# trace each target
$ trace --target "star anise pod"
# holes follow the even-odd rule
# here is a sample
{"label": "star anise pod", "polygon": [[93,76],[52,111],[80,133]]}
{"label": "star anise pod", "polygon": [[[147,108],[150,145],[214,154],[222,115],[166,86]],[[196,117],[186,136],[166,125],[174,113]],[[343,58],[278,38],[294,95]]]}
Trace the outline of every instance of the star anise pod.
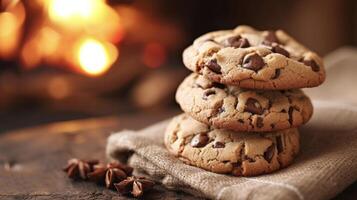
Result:
{"label": "star anise pod", "polygon": [[67,165],[63,170],[63,171],[67,172],[67,176],[72,179],[83,179],[83,180],[87,179],[88,172],[89,173],[93,171],[93,166],[99,163],[99,161],[97,160],[87,160],[89,161],[82,160],[75,158],[68,160]]}
{"label": "star anise pod", "polygon": [[144,177],[138,177],[132,176],[118,183],[114,184],[118,192],[123,195],[131,194],[135,197],[141,197],[144,193],[146,191],[150,189],[154,186],[155,183],[153,181],[149,180]]}
{"label": "star anise pod", "polygon": [[94,171],[88,174],[89,179],[96,182],[100,184],[104,184],[108,188],[114,188],[114,184],[123,180],[132,174],[133,168],[124,164],[123,164],[115,162],[105,165],[101,164],[94,166]]}

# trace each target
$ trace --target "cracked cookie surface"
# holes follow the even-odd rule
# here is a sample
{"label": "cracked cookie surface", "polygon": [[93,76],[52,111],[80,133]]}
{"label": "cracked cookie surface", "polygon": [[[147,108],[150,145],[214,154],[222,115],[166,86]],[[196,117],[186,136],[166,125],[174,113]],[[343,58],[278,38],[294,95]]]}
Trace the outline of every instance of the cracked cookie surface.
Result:
{"label": "cracked cookie surface", "polygon": [[254,133],[236,132],[220,129],[215,129],[203,123],[197,121],[186,114],[175,116],[168,126],[165,135],[165,144],[168,150],[173,154],[177,156],[186,163],[192,165],[217,173],[231,174],[237,176],[251,176],[273,172],[290,164],[299,150],[299,131],[295,128],[287,129],[280,131],[263,133]]}
{"label": "cracked cookie surface", "polygon": [[210,80],[224,84],[235,85],[243,88],[277,90],[310,87],[315,87],[321,84],[325,79],[325,72],[322,59],[315,53],[300,44],[282,30],[272,31],[258,31],[248,26],[239,26],[232,30],[217,31],[208,33],[196,39],[193,44],[183,51],[183,61],[186,67],[193,71],[203,75]]}
{"label": "cracked cookie surface", "polygon": [[299,126],[307,122],[311,117],[313,109],[310,99],[299,89],[275,91],[253,90],[242,89],[235,86],[228,86],[213,82],[200,75],[193,73],[184,80],[178,88],[176,95],[176,100],[184,111],[197,120],[210,125],[216,128],[221,128],[236,131],[254,131],[258,132],[280,130]]}

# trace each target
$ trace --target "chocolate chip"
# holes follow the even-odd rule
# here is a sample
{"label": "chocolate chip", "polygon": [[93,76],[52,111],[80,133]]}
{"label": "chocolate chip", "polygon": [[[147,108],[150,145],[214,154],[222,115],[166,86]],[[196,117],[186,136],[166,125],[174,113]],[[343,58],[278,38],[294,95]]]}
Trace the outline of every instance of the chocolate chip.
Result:
{"label": "chocolate chip", "polygon": [[271,44],[274,43],[279,43],[279,41],[276,35],[275,31],[268,31],[268,33],[265,37],[265,40],[263,42]]}
{"label": "chocolate chip", "polygon": [[284,148],[283,147],[282,137],[280,135],[276,137],[276,142],[278,153],[281,153],[282,152]]}
{"label": "chocolate chip", "polygon": [[257,117],[256,124],[258,128],[262,128],[264,126],[263,122],[263,118],[261,117]]}
{"label": "chocolate chip", "polygon": [[243,68],[249,69],[257,72],[258,70],[262,69],[265,64],[264,61],[258,54],[254,53],[255,54],[251,54],[244,57],[243,62]]}
{"label": "chocolate chip", "polygon": [[270,124],[270,126],[274,131],[275,128],[275,124]]}
{"label": "chocolate chip", "polygon": [[212,89],[208,89],[210,90],[206,90],[204,93],[203,99],[206,100],[207,100],[207,98],[208,96],[216,94],[216,91]]}
{"label": "chocolate chip", "polygon": [[223,85],[225,84],[217,83],[216,82],[212,84],[212,86],[218,88],[223,89],[227,86]]}
{"label": "chocolate chip", "polygon": [[226,47],[236,47],[236,45],[239,45],[239,40],[242,38],[239,36],[233,36],[228,38],[227,37],[224,41],[223,39],[222,45],[224,45]]}
{"label": "chocolate chip", "polygon": [[209,69],[218,74],[221,74],[221,66],[218,64],[216,59],[212,59],[214,60],[211,60],[207,63],[205,64]]}
{"label": "chocolate chip", "polygon": [[206,133],[201,133],[193,137],[190,143],[191,146],[194,147],[198,148],[206,146],[209,140],[209,139]]}
{"label": "chocolate chip", "polygon": [[244,112],[249,112],[253,114],[259,114],[259,115],[263,114],[264,111],[260,104],[257,100],[252,98],[248,98],[248,100],[247,100],[245,105]]}
{"label": "chocolate chip", "polygon": [[235,163],[232,163],[233,171],[232,169],[232,174],[236,176],[241,176],[242,174],[242,170],[241,163],[239,162]]}
{"label": "chocolate chip", "polygon": [[245,38],[242,38],[239,40],[240,42],[239,48],[246,48],[250,47],[250,45],[249,41]]}
{"label": "chocolate chip", "polygon": [[238,122],[242,123],[243,124],[244,124],[244,120],[242,119],[238,119]]}
{"label": "chocolate chip", "polygon": [[250,46],[249,41],[245,38],[243,38],[239,36],[232,36],[234,37],[230,37],[223,41],[223,45],[226,47],[242,48],[246,48]]}
{"label": "chocolate chip", "polygon": [[265,150],[263,157],[264,155],[264,159],[268,161],[270,163],[274,155],[275,147],[275,145],[272,145],[268,147],[266,151]]}
{"label": "chocolate chip", "polygon": [[288,51],[278,45],[274,45],[272,48],[272,51],[275,53],[281,54],[287,57],[290,57],[290,55]]}
{"label": "chocolate chip", "polygon": [[318,72],[320,69],[319,65],[313,60],[303,60],[303,63],[306,65],[311,67],[311,68],[314,72]]}
{"label": "chocolate chip", "polygon": [[273,77],[272,78],[272,79],[276,79],[280,76],[281,70],[282,69],[275,69],[275,73]]}
{"label": "chocolate chip", "polygon": [[288,119],[290,124],[292,125],[293,123],[293,114],[294,108],[293,107],[289,107],[288,113],[289,117],[289,119]]}
{"label": "chocolate chip", "polygon": [[212,146],[214,148],[224,148],[225,146],[225,144],[221,142],[217,141],[215,141]]}

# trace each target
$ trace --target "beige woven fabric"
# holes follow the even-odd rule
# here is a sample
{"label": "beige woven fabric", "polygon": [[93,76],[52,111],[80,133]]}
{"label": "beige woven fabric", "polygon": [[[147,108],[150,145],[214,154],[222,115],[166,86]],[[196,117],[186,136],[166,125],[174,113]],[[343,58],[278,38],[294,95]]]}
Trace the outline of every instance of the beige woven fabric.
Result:
{"label": "beige woven fabric", "polygon": [[[343,90],[352,97],[346,100],[343,96],[333,98],[333,101],[326,101],[335,92],[328,88],[324,88],[325,92],[320,92],[319,96],[314,95],[314,90],[308,91],[313,96],[314,114],[310,122],[304,126],[300,128],[301,136],[301,152],[291,166],[271,174],[254,177],[236,177],[212,173],[198,168],[186,165],[167,152],[163,144],[164,133],[168,120],[155,124],[140,131],[123,131],[112,135],[108,138],[107,151],[109,158],[122,160],[128,158],[129,164],[150,176],[154,179],[161,182],[167,187],[214,199],[250,199],[277,200],[281,199],[288,200],[315,200],[332,198],[350,184],[357,180],[357,107],[353,98],[357,99],[357,79],[354,85],[344,85]],[[327,85],[334,81],[338,84],[339,80],[328,77]],[[357,74],[357,67],[353,72],[345,72]],[[343,95],[342,91],[337,91],[339,95]],[[326,100],[318,100],[320,96]],[[355,51],[354,57],[357,57]]]}

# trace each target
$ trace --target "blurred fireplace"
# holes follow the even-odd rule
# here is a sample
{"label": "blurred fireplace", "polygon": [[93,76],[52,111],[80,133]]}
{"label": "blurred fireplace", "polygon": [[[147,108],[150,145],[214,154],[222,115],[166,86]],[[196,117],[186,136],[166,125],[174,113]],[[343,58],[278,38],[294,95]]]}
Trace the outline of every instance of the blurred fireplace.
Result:
{"label": "blurred fireplace", "polygon": [[[0,3],[0,56],[1,60],[0,75],[0,110],[9,109],[25,103],[31,102],[45,107],[52,110],[66,110],[97,114],[114,113],[121,110],[117,103],[118,95],[125,99],[129,96],[127,88],[135,81],[140,87],[140,79],[146,74],[157,74],[157,71],[164,71],[164,75],[170,71],[178,71],[173,67],[169,67],[169,71],[165,70],[170,64],[169,54],[180,46],[183,35],[182,30],[174,23],[151,15],[129,1],[81,0],[36,0],[32,1],[4,0]],[[177,84],[179,80],[165,80]]]}

